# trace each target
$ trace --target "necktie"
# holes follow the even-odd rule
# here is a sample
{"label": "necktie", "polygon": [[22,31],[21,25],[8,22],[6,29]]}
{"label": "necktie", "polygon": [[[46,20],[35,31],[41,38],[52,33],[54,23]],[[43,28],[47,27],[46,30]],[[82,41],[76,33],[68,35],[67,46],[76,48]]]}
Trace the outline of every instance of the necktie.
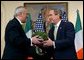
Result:
{"label": "necktie", "polygon": [[54,40],[56,40],[57,30],[57,26],[54,26]]}

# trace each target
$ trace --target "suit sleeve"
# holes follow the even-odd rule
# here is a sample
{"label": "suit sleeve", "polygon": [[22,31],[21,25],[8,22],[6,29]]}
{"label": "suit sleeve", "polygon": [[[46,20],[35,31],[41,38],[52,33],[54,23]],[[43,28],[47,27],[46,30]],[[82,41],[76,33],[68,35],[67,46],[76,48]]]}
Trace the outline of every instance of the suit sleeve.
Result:
{"label": "suit sleeve", "polygon": [[56,40],[55,43],[56,49],[59,49],[57,50],[62,49],[63,49],[67,48],[71,46],[74,46],[74,44],[75,32],[74,27],[72,23],[69,22],[65,24],[65,30],[66,38],[61,40]]}
{"label": "suit sleeve", "polygon": [[25,34],[26,33],[23,33],[19,32],[18,27],[14,27],[16,26],[13,27],[8,29],[9,39],[10,43],[14,45],[16,47],[17,47],[21,49],[28,49],[29,48],[31,43],[30,44],[30,39],[27,38]]}

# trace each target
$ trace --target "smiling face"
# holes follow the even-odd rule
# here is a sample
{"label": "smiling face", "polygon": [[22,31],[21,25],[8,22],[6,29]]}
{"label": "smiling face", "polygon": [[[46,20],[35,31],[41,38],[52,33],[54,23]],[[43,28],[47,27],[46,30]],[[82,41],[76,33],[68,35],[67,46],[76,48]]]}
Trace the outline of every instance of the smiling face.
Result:
{"label": "smiling face", "polygon": [[58,20],[61,20],[61,13],[62,11],[58,9],[46,8],[45,7],[43,14],[44,19],[47,24],[51,24],[52,23],[56,24],[60,21]]}
{"label": "smiling face", "polygon": [[60,19],[60,15],[57,11],[53,10],[50,10],[48,14],[48,16],[46,20],[47,22],[51,22],[52,23],[57,24]]}

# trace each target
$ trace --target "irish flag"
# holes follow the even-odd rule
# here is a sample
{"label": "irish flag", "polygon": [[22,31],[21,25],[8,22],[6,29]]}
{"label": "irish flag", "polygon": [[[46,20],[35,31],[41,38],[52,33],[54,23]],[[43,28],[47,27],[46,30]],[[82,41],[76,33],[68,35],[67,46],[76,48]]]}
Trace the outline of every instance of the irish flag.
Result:
{"label": "irish flag", "polygon": [[77,10],[77,16],[75,28],[75,46],[77,54],[78,59],[83,59],[83,32],[82,28],[81,23],[79,12],[79,10]]}
{"label": "irish flag", "polygon": [[32,27],[31,16],[32,15],[28,14],[26,23],[25,28],[25,32],[27,37],[30,38],[32,37]]}

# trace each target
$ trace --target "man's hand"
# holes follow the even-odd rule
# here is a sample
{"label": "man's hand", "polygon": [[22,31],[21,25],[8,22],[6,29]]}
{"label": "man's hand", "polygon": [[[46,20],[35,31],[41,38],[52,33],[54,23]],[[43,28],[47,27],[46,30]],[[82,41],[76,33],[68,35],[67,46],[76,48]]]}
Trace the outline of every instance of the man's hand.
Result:
{"label": "man's hand", "polygon": [[43,45],[44,47],[53,46],[53,41],[52,40],[48,38],[48,40],[44,41],[43,40]]}
{"label": "man's hand", "polygon": [[33,44],[38,45],[43,44],[38,40],[42,40],[37,37],[39,36],[35,36],[33,37],[32,38],[32,42]]}

